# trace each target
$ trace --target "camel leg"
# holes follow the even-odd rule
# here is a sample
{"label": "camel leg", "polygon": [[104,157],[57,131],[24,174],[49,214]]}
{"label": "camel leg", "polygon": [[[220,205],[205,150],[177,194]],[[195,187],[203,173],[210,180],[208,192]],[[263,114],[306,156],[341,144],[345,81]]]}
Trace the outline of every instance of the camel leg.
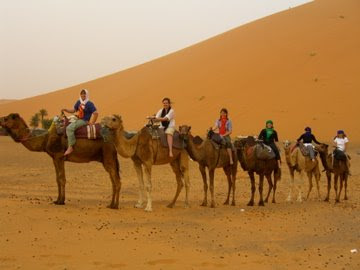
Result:
{"label": "camel leg", "polygon": [[250,178],[251,184],[251,198],[247,205],[248,206],[253,206],[254,204],[254,195],[256,190],[255,183],[255,176],[253,172],[250,172],[248,173]]}
{"label": "camel leg", "polygon": [[151,212],[152,210],[152,200],[151,193],[152,189],[151,172],[151,164],[144,164],[146,183],[146,190],[147,200],[147,204],[144,210],[148,212]]}
{"label": "camel leg", "polygon": [[228,167],[224,167],[223,169],[225,174],[226,174],[227,179],[228,183],[228,192],[226,202],[225,200],[224,205],[229,205],[230,193],[231,193],[232,185],[231,173]]}
{"label": "camel leg", "polygon": [[188,154],[181,154],[180,160],[180,164],[181,174],[183,176],[185,185],[185,193],[186,191],[185,198],[185,202],[184,207],[186,208],[190,207],[189,199],[190,189],[189,169],[189,159],[187,155]]}
{"label": "camel leg", "polygon": [[61,189],[61,183],[59,174],[58,161],[54,159],[53,158],[53,163],[55,168],[56,176],[56,180],[58,188],[58,195],[57,200],[52,203],[56,204],[59,204],[61,195],[60,193]]}
{"label": "camel leg", "polygon": [[235,164],[235,168],[232,168],[231,172],[232,188],[232,204],[230,205],[234,206],[236,205],[235,200],[236,182],[237,166],[237,164]]}
{"label": "camel leg", "polygon": [[319,202],[321,200],[320,187],[320,181],[321,175],[318,167],[315,172],[316,187],[317,187],[318,198]]}
{"label": "camel leg", "polygon": [[199,169],[201,173],[203,181],[204,197],[203,201],[201,205],[202,206],[207,206],[207,194],[208,186],[207,181],[206,170],[204,166],[200,165],[199,164]]}
{"label": "camel leg", "polygon": [[268,182],[268,191],[267,195],[265,199],[265,203],[268,203],[268,199],[270,195],[271,191],[273,187],[272,179],[271,174],[267,174],[266,177],[266,178]]}
{"label": "camel leg", "polygon": [[338,195],[338,180],[339,176],[340,175],[336,174],[334,176],[334,181],[335,197],[335,201],[338,202],[339,202]]}
{"label": "camel leg", "polygon": [[57,173],[58,193],[58,199],[53,203],[59,205],[64,205],[65,203],[65,190],[66,180],[65,173],[64,160],[61,158],[58,158],[54,159],[54,162]]}
{"label": "camel leg", "polygon": [[265,205],[263,199],[263,189],[264,175],[262,174],[260,174],[259,179],[259,191],[260,199],[258,204],[259,206],[263,206]]}
{"label": "camel leg", "polygon": [[182,180],[180,167],[179,160],[175,160],[170,163],[172,169],[176,176],[177,186],[176,192],[173,200],[169,205],[168,203],[167,207],[172,208],[173,208],[181,191],[183,187],[183,183]]}
{"label": "camel leg", "polygon": [[[273,196],[272,203],[276,203],[275,197],[277,186],[277,180],[278,180],[276,175],[274,175],[274,179],[273,192]],[[271,179],[271,174],[270,176],[270,181]]]}
{"label": "camel leg", "polygon": [[294,187],[294,170],[292,169],[290,169],[290,174],[289,189],[289,193],[287,198],[286,201],[290,202],[292,199],[292,194]]}
{"label": "camel leg", "polygon": [[344,174],[340,175],[340,187],[337,197],[336,202],[340,202],[340,198],[343,186],[344,180],[344,176],[342,175]]}
{"label": "camel leg", "polygon": [[327,181],[327,195],[324,201],[328,202],[329,200],[330,193],[331,187],[331,173],[327,171],[326,173]]}
{"label": "camel leg", "polygon": [[139,184],[139,198],[137,202],[134,206],[136,208],[143,208],[144,200],[144,182],[143,175],[142,164],[139,162],[134,161],[134,166],[137,176]]}
{"label": "camel leg", "polygon": [[308,199],[313,186],[312,179],[312,172],[308,172],[307,175],[309,183],[309,187],[308,192],[306,198],[307,201]]}
{"label": "camel leg", "polygon": [[299,173],[299,181],[296,186],[297,186],[298,191],[298,195],[297,200],[298,202],[302,202],[302,186],[304,182],[304,172],[301,170]]}
{"label": "camel leg", "polygon": [[209,168],[209,173],[210,185],[211,201],[211,206],[209,207],[214,208],[215,208],[215,204],[214,191],[214,177],[215,169],[211,169],[211,171]]}
{"label": "camel leg", "polygon": [[344,200],[348,200],[347,191],[347,185],[348,177],[348,173],[345,173],[344,178],[344,192],[345,190]]}
{"label": "camel leg", "polygon": [[104,158],[103,165],[105,169],[109,174],[111,180],[112,186],[112,198],[111,203],[106,207],[113,209],[118,209],[119,207],[119,197],[121,186],[119,171],[119,163],[117,159],[117,153],[116,151],[112,152],[107,151],[103,151],[103,156]]}

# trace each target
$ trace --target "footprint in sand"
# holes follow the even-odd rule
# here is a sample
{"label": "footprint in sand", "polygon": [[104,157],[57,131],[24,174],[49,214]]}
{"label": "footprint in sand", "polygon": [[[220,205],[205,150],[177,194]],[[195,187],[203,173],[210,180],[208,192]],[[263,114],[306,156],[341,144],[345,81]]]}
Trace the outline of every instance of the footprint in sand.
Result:
{"label": "footprint in sand", "polygon": [[158,260],[149,261],[146,263],[153,266],[157,265],[162,264],[173,264],[177,261],[173,259],[160,259]]}

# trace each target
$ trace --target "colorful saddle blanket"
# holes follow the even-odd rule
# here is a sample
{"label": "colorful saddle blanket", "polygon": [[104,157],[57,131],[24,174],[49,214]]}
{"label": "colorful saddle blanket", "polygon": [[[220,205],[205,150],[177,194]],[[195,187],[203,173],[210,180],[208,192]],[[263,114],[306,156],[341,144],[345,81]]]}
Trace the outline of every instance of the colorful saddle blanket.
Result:
{"label": "colorful saddle blanket", "polygon": [[[148,129],[154,140],[160,140],[160,143],[162,147],[164,147],[168,148],[167,135],[165,132],[166,131],[162,128],[154,127],[148,127]],[[183,149],[184,148],[184,144],[182,139],[180,137],[180,133],[177,131],[175,131],[173,135],[173,148],[179,149]]]}
{"label": "colorful saddle blanket", "polygon": [[[75,137],[79,139],[93,139],[91,140],[101,139],[102,137],[100,131],[101,133],[101,126],[98,122],[97,124],[89,125],[89,124],[76,129],[75,133]],[[66,138],[67,137],[66,132],[66,128],[70,123],[69,119],[65,118],[63,122],[60,125],[60,126],[58,133],[60,135],[64,134]]]}

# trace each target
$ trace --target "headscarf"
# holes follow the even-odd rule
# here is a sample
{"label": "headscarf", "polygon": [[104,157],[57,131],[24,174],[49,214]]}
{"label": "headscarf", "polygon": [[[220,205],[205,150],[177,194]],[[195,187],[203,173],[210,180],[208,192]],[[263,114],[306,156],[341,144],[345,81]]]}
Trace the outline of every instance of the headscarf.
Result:
{"label": "headscarf", "polygon": [[266,132],[266,140],[269,140],[272,135],[274,131],[273,127],[272,128],[268,128],[267,126],[268,124],[272,124],[273,125],[273,121],[271,120],[267,120],[266,122],[266,130],[265,128]]}
{"label": "headscarf", "polygon": [[[89,100],[89,93],[87,89],[82,89],[80,93],[80,97],[79,98],[80,104],[78,110],[78,117],[79,119],[83,119],[84,117],[85,106],[86,104]],[[82,92],[85,91],[86,96],[85,100],[82,100],[81,96],[81,92]]]}
{"label": "headscarf", "polygon": [[85,91],[86,95],[86,96],[85,100],[82,100],[81,95],[81,93],[79,98],[80,104],[85,105],[86,105],[86,104],[89,100],[89,93],[87,89],[82,89],[80,93],[84,91]]}
{"label": "headscarf", "polygon": [[312,131],[310,127],[306,127],[305,130],[306,133],[311,134]]}

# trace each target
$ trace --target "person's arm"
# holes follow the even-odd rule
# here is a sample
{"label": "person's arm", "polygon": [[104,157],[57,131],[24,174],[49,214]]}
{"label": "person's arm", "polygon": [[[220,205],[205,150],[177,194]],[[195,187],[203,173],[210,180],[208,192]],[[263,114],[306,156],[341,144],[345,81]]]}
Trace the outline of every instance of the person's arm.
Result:
{"label": "person's arm", "polygon": [[321,143],[318,141],[317,140],[314,135],[312,135],[312,139],[316,144],[320,145]]}
{"label": "person's arm", "polygon": [[232,124],[231,120],[228,120],[227,126],[228,124],[227,129],[224,135],[222,136],[226,136],[231,135],[232,131]]}
{"label": "person's arm", "polygon": [[262,130],[261,131],[258,137],[258,140],[264,140],[264,136],[265,138],[264,133],[264,129]]}
{"label": "person's arm", "polygon": [[337,146],[337,138],[335,138],[333,142],[333,146],[337,148],[338,144]]}
{"label": "person's arm", "polygon": [[174,119],[174,110],[172,109],[163,117],[157,117],[155,120],[163,122],[164,121],[172,121],[170,120]]}
{"label": "person's arm", "polygon": [[215,131],[219,129],[218,125],[218,121],[217,119],[214,125],[211,129],[211,130]]}
{"label": "person's arm", "polygon": [[297,140],[297,142],[301,142],[299,141],[303,140],[304,134],[302,134]]}
{"label": "person's arm", "polygon": [[98,117],[98,112],[96,111],[94,112],[93,112],[89,121],[89,124],[95,124]]}
{"label": "person's arm", "polygon": [[64,112],[71,113],[75,113],[75,109],[62,109],[61,112],[63,113]]}

